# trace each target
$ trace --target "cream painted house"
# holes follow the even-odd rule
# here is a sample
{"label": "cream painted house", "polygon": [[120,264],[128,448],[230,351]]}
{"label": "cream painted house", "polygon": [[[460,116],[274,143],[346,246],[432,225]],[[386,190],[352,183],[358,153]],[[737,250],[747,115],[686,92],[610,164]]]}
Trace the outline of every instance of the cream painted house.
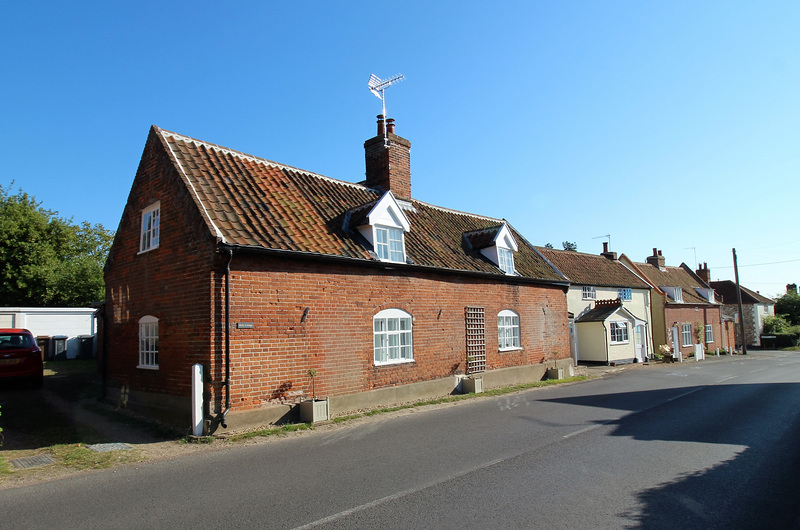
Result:
{"label": "cream painted house", "polygon": [[538,251],[559,271],[571,281],[567,296],[567,303],[570,319],[571,354],[575,362],[603,362],[609,364],[643,361],[652,356],[653,350],[649,284],[619,261],[615,252],[608,251],[608,245],[604,242],[604,251],[599,255],[537,247]]}

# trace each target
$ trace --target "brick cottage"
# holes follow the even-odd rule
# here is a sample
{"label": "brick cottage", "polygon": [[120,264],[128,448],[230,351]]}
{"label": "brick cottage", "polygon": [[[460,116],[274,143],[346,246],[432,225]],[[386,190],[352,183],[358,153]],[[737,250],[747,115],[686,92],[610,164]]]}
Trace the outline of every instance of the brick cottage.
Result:
{"label": "brick cottage", "polygon": [[568,282],[507,222],[430,205],[411,198],[410,143],[396,134],[393,120],[378,119],[378,135],[365,142],[366,181],[358,183],[340,181],[152,127],[106,266],[106,298],[103,312],[101,365],[108,398],[155,417],[181,424],[190,422],[191,366],[201,364],[205,375],[205,432],[245,428],[294,419],[295,404],[313,394],[328,397],[331,414],[455,392],[464,375],[481,372],[486,386],[541,379],[546,367],[571,366],[566,298]]}

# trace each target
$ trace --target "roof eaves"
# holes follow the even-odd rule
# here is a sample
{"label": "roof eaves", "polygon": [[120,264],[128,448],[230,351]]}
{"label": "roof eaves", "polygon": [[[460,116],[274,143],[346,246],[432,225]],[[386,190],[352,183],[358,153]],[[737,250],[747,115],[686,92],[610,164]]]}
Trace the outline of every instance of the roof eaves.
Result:
{"label": "roof eaves", "polygon": [[559,287],[568,288],[570,283],[563,281],[546,279],[481,271],[475,271],[409,263],[391,262],[347,256],[342,256],[292,250],[269,248],[258,246],[232,244],[222,242],[220,246],[228,249],[256,254],[261,254],[318,261],[348,262],[349,263],[385,269],[401,269],[417,271],[425,271],[488,278],[504,282],[518,282],[551,285]]}

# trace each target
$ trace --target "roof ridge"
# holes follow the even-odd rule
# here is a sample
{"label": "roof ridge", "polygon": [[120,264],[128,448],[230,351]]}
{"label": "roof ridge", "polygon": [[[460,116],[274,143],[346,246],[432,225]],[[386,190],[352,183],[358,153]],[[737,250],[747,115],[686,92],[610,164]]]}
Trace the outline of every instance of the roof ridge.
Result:
{"label": "roof ridge", "polygon": [[162,136],[174,138],[181,141],[190,142],[200,145],[228,154],[257,163],[262,164],[281,169],[298,172],[302,173],[306,175],[339,184],[344,184],[359,189],[370,189],[363,185],[330,177],[296,167],[252,155],[216,144],[191,137],[156,127],[156,128]]}
{"label": "roof ridge", "polygon": [[504,219],[500,219],[471,213],[453,209],[431,204],[417,199],[412,198],[411,201],[418,203],[427,207],[446,212],[456,214],[469,216],[477,219],[481,219],[491,221],[495,221],[501,223],[508,222]]}

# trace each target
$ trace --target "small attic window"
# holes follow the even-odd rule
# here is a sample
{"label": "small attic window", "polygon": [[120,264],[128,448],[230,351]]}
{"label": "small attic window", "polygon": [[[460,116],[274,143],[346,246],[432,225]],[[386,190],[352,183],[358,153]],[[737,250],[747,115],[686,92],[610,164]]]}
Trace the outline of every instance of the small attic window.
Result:
{"label": "small attic window", "polygon": [[505,248],[498,248],[498,267],[502,270],[507,274],[515,274],[514,262],[514,258],[513,251],[509,249]]}
{"label": "small attic window", "polygon": [[379,260],[398,263],[406,263],[405,243],[404,239],[405,233],[410,231],[410,224],[401,207],[391,192],[387,192],[371,209],[364,219],[365,223],[358,227],[359,231],[372,246]]}
{"label": "small attic window", "polygon": [[386,260],[396,262],[401,262],[405,261],[404,241],[404,234],[401,228],[381,226],[374,226],[375,238],[375,250],[380,260]]}
{"label": "small attic window", "polygon": [[694,287],[695,291],[706,300],[711,303],[715,303],[714,293],[713,289],[706,288],[702,288]]}
{"label": "small attic window", "polygon": [[488,258],[502,271],[508,275],[516,275],[516,271],[514,261],[514,254],[518,249],[517,244],[507,224],[504,224],[499,227],[494,229],[496,233],[490,243],[480,249],[481,254]]}
{"label": "small attic window", "polygon": [[679,303],[683,303],[682,290],[680,287],[675,287],[659,286],[674,302]]}

